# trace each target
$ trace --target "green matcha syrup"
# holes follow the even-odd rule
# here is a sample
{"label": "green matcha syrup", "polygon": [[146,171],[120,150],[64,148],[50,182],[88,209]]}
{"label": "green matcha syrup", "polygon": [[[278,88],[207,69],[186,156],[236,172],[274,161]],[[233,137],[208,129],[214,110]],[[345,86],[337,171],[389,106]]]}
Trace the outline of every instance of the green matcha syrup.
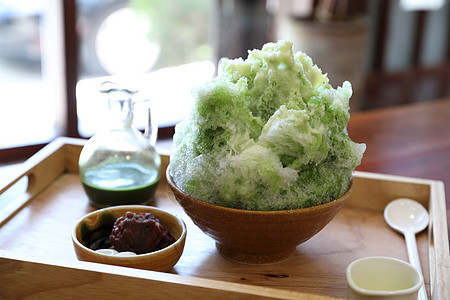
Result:
{"label": "green matcha syrup", "polygon": [[79,163],[80,178],[91,204],[98,207],[133,204],[144,204],[152,201],[160,176],[161,158],[154,148],[157,137],[157,126],[153,120],[149,104],[143,112],[147,115],[147,121],[144,134],[132,126],[133,122],[135,100],[131,97],[137,92],[107,81],[101,85],[100,91],[108,95],[109,116],[104,123],[105,128],[97,133],[86,142],[80,154]]}
{"label": "green matcha syrup", "polygon": [[146,168],[136,163],[130,162],[120,162],[93,169],[85,172],[81,179],[84,188],[89,198],[91,204],[97,207],[101,207],[117,205],[134,204],[142,204],[147,203],[153,200],[153,196],[160,178],[159,173],[157,169]]}

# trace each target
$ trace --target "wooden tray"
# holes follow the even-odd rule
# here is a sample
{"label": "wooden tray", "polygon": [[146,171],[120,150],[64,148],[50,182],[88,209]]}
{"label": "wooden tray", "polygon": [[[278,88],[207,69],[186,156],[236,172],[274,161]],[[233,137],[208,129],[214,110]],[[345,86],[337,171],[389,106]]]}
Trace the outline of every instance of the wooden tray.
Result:
{"label": "wooden tray", "polygon": [[[185,250],[178,264],[168,273],[163,273],[78,261],[72,247],[71,232],[76,221],[94,208],[88,205],[87,198],[79,181],[77,162],[84,140],[59,138],[24,163],[22,171],[0,191],[0,202],[11,201],[0,212],[0,298],[47,297],[102,297],[115,298],[131,296],[168,299],[201,297],[207,299],[243,298],[320,299],[347,298],[347,286],[345,274],[346,266],[357,258],[375,255],[395,257],[407,261],[407,253],[403,236],[393,231],[385,224],[382,213],[386,204],[395,198],[404,197],[414,198],[427,207],[431,216],[429,230],[416,236],[428,294],[435,299],[448,297],[450,277],[449,248],[445,210],[445,200],[443,183],[439,181],[416,179],[361,172],[354,172],[354,190],[348,202],[336,218],[317,235],[297,248],[296,255],[284,263],[262,266],[250,266],[231,262],[217,254],[213,240],[201,232],[190,220],[175,200],[164,180],[159,184],[154,205],[174,212],[183,218],[187,225],[188,232]],[[12,200],[2,198],[12,189],[20,189],[22,184],[25,191],[16,193]],[[167,166],[168,157],[163,155],[163,160]]]}

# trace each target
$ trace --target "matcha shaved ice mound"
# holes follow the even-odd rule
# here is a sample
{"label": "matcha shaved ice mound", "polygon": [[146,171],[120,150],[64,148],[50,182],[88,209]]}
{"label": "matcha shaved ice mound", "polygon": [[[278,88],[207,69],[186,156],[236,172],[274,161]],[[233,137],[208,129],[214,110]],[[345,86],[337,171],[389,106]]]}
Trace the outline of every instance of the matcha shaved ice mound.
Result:
{"label": "matcha shaved ice mound", "polygon": [[348,136],[346,128],[349,117],[349,99],[352,93],[351,84],[346,82],[335,90],[329,83],[328,79],[304,52],[292,52],[292,42],[281,40],[277,43],[268,43],[260,50],[249,51],[248,59],[222,59],[219,65],[219,76],[194,90],[195,104],[189,117],[177,125],[174,137],[174,150],[170,163],[170,173],[177,186],[186,193],[201,200],[223,206],[251,210],[279,210],[303,208],[323,204],[339,197],[349,188],[354,168],[360,164],[366,145],[354,143]]}

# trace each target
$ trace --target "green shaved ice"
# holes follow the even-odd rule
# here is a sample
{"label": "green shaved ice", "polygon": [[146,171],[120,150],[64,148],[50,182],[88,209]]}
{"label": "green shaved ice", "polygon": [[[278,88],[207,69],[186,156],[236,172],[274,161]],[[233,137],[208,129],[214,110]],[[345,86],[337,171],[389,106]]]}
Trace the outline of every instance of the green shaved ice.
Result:
{"label": "green shaved ice", "polygon": [[277,210],[303,208],[328,202],[342,195],[348,188],[352,178],[352,171],[360,164],[366,145],[354,143],[348,136],[346,128],[349,117],[349,100],[352,94],[351,83],[345,82],[335,90],[329,83],[328,79],[306,54],[292,52],[292,42],[280,41],[276,43],[268,43],[260,50],[249,51],[248,59],[222,59],[219,65],[219,76],[194,90],[195,104],[189,117],[177,125],[174,137],[174,152],[171,157],[170,171],[174,181],[185,193],[204,201],[224,206],[252,210]]}

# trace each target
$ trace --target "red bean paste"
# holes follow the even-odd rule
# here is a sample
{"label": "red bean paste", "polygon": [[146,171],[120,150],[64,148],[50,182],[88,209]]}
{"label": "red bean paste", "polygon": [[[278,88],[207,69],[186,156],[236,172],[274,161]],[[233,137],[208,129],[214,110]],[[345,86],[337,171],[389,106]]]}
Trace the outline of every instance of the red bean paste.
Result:
{"label": "red bean paste", "polygon": [[113,228],[109,238],[111,244],[111,248],[120,252],[129,251],[139,254],[147,253],[159,250],[168,246],[175,242],[175,238],[162,226],[158,218],[156,218],[152,213],[139,213],[127,212],[125,216],[117,219],[113,226]]}

